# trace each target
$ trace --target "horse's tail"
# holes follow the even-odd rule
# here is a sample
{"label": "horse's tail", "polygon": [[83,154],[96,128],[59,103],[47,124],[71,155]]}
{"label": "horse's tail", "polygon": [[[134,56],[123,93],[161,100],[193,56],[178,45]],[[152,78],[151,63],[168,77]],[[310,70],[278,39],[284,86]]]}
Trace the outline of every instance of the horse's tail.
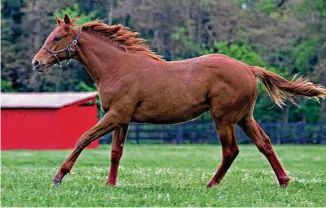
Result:
{"label": "horse's tail", "polygon": [[292,97],[297,96],[313,99],[320,99],[318,98],[326,99],[326,90],[324,86],[314,84],[307,79],[301,77],[295,78],[291,81],[289,81],[282,77],[274,73],[257,66],[250,66],[256,78],[262,81],[263,84],[266,88],[269,94],[273,100],[278,106],[285,105],[285,100],[289,99],[292,103],[296,104]]}

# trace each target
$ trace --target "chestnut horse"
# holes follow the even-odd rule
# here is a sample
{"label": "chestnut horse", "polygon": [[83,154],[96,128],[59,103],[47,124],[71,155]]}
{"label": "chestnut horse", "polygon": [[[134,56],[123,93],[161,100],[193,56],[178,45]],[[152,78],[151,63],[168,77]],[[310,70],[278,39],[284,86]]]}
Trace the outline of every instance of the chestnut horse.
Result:
{"label": "chestnut horse", "polygon": [[54,185],[60,184],[64,176],[69,173],[78,157],[86,146],[96,139],[108,133],[113,131],[110,174],[106,184],[115,185],[118,171],[119,162],[122,155],[128,128],[130,122],[140,122],[160,124],[173,124],[187,121],[195,118],[208,111],[212,116],[222,147],[223,158],[220,166],[207,187],[219,184],[239,152],[235,134],[235,127],[237,123],[253,141],[259,150],[265,155],[273,169],[280,185],[286,187],[290,179],[278,159],[272,147],[270,139],[254,119],[253,112],[258,92],[257,79],[261,80],[273,100],[277,105],[281,106],[287,98],[293,101],[293,96],[297,96],[317,99],[326,97],[326,89],[301,78],[289,81],[275,74],[257,66],[251,66],[221,54],[213,54],[180,61],[166,61],[154,53],[144,44],[144,40],[138,37],[138,33],[130,31],[127,27],[120,25],[109,26],[99,21],[88,22],[80,28],[73,23],[75,21],[65,14],[64,19],[56,18],[58,25],[47,38],[42,48],[35,57],[32,63],[34,69],[42,74],[52,65],[71,58],[78,60],[83,64],[96,84],[102,108],[105,114],[99,122],[80,137],[72,153],[61,166],[53,181]]}

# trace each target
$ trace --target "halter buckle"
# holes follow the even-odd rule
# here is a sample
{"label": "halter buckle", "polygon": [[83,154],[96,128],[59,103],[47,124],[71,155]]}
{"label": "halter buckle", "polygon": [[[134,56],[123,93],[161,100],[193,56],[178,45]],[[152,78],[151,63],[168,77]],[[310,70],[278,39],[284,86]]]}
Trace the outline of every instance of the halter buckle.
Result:
{"label": "halter buckle", "polygon": [[74,46],[77,44],[77,40],[75,40],[77,39],[73,40],[71,45]]}

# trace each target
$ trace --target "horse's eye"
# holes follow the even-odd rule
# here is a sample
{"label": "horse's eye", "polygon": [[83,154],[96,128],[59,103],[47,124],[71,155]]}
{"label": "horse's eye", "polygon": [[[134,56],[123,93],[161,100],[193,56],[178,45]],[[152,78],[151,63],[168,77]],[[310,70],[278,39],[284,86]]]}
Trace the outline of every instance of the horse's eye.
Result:
{"label": "horse's eye", "polygon": [[54,41],[58,41],[62,38],[59,36],[55,36],[54,39]]}

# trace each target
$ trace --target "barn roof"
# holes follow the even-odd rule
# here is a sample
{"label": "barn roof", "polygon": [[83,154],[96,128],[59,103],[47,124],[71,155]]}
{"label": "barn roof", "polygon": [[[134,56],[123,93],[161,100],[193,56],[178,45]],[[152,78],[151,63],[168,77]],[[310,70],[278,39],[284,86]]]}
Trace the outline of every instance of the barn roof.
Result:
{"label": "barn roof", "polygon": [[69,92],[59,93],[54,93],[1,93],[1,108],[59,108],[92,98],[96,96],[98,92]]}

